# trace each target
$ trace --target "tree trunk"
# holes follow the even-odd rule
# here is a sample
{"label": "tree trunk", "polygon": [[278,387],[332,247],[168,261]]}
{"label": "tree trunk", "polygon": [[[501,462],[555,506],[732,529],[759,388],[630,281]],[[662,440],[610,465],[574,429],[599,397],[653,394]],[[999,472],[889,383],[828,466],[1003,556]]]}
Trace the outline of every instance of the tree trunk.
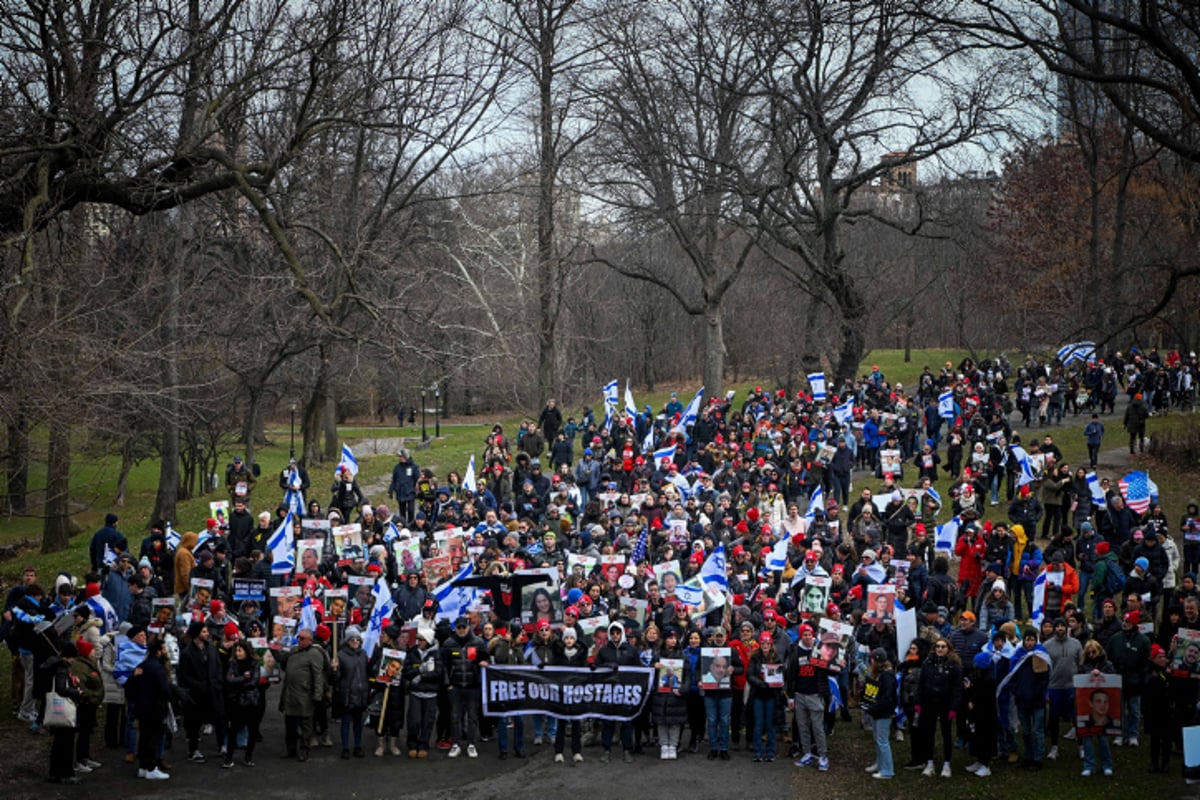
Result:
{"label": "tree trunk", "polygon": [[723,397],[723,374],[726,351],[723,336],[722,304],[718,301],[707,304],[704,314],[705,330],[703,379],[706,397]]}
{"label": "tree trunk", "polygon": [[537,221],[538,274],[538,354],[537,397],[533,399],[538,407],[556,393],[554,354],[556,319],[556,304],[558,297],[554,202],[557,174],[557,158],[554,122],[553,86],[555,74],[555,31],[541,29],[538,43],[540,71],[538,77],[539,99],[539,175]]}
{"label": "tree trunk", "polygon": [[26,512],[29,468],[29,420],[21,413],[7,427],[7,512],[14,514],[21,514]]}
{"label": "tree trunk", "polygon": [[337,428],[337,399],[331,395],[327,395],[323,414],[324,436],[324,454],[325,458],[335,464],[340,461],[341,451],[341,444],[339,440]]}
{"label": "tree trunk", "polygon": [[244,455],[245,463],[249,469],[253,465],[257,441],[258,419],[262,396],[262,386],[254,386],[246,388],[248,405],[242,428],[242,439],[245,451]]}
{"label": "tree trunk", "polygon": [[119,473],[117,491],[112,504],[117,507],[123,507],[125,502],[129,475],[134,464],[133,453],[133,437],[127,437],[122,446],[121,450],[122,460]]}
{"label": "tree trunk", "polygon": [[49,437],[46,492],[42,549],[43,554],[58,552],[69,548],[70,519],[69,506],[69,476],[71,460],[70,447],[70,424],[64,419],[51,421]]}
{"label": "tree trunk", "polygon": [[177,520],[177,505],[180,494],[180,411],[178,349],[178,313],[182,254],[167,261],[163,302],[165,308],[160,333],[163,356],[163,381],[164,407],[162,417],[160,456],[160,475],[152,519],[173,522]]}

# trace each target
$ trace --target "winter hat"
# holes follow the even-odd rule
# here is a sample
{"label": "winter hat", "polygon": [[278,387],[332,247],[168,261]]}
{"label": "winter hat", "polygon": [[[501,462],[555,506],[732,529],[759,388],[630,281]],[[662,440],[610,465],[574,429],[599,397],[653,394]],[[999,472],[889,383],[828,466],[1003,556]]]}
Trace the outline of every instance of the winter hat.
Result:
{"label": "winter hat", "polygon": [[347,627],[344,637],[345,641],[357,640],[361,641],[363,638],[362,631],[356,626],[352,625]]}
{"label": "winter hat", "polygon": [[1096,545],[1095,551],[1098,556],[1103,556],[1109,553],[1111,548],[1109,543],[1106,541],[1102,541]]}
{"label": "winter hat", "polygon": [[144,555],[140,560],[138,564],[139,568],[154,568],[149,558]]}
{"label": "winter hat", "polygon": [[575,605],[584,594],[580,588],[573,588],[568,592],[566,600],[568,605]]}
{"label": "winter hat", "polygon": [[1164,655],[1167,653],[1162,646],[1156,643],[1151,645],[1150,653],[1150,657],[1152,660],[1156,658],[1160,655]]}
{"label": "winter hat", "polygon": [[241,637],[241,632],[237,623],[231,621],[225,624],[223,628],[223,638],[232,642]]}
{"label": "winter hat", "polygon": [[210,602],[210,612],[213,614],[217,614],[222,613],[225,609],[224,603],[219,600],[215,599]]}
{"label": "winter hat", "polygon": [[1002,579],[998,579],[993,582],[992,587],[992,592],[998,589],[1002,591],[1007,592],[1007,587],[1006,582]]}
{"label": "winter hat", "polygon": [[87,658],[93,654],[94,650],[94,645],[89,641],[81,638],[81,639],[76,640],[75,645],[78,655]]}
{"label": "winter hat", "polygon": [[432,646],[434,643],[435,637],[433,631],[426,629],[419,630],[417,635],[419,639],[423,640],[427,645]]}
{"label": "winter hat", "polygon": [[1147,558],[1143,557],[1140,557],[1134,560],[1134,566],[1142,569],[1143,570],[1148,570],[1149,566],[1149,562]]}
{"label": "winter hat", "polygon": [[1123,620],[1124,623],[1136,626],[1140,623],[1140,612],[1136,610],[1125,613]]}
{"label": "winter hat", "polygon": [[886,650],[881,647],[877,647],[871,652],[870,657],[871,661],[877,663],[882,663],[888,660],[888,655]]}

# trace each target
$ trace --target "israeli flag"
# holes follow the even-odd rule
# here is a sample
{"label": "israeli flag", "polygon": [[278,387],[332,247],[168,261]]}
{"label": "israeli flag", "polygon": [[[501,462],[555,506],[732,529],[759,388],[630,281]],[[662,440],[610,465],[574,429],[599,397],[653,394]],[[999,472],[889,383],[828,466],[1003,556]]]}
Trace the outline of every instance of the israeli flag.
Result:
{"label": "israeli flag", "polygon": [[105,635],[117,629],[121,621],[112,605],[101,595],[96,595],[87,599],[86,603],[90,608],[94,617],[100,620],[102,624],[100,634]]}
{"label": "israeli flag", "polygon": [[953,420],[956,416],[953,390],[948,390],[938,395],[938,416],[947,420]]}
{"label": "israeli flag", "polygon": [[851,397],[841,404],[834,407],[833,412],[834,419],[842,426],[848,425],[852,421],[853,415],[853,398]]}
{"label": "israeli flag", "polygon": [[637,419],[638,413],[637,407],[627,378],[624,396],[625,410],[626,418],[631,422]]}
{"label": "israeli flag", "polygon": [[811,494],[807,510],[804,518],[810,521],[814,518],[814,511],[819,510],[825,511],[824,501],[823,488],[818,485]]}
{"label": "israeli flag", "polygon": [[826,381],[824,372],[816,372],[807,375],[807,379],[810,385],[814,400],[823,401],[826,399]]}
{"label": "israeli flag", "polygon": [[614,379],[602,387],[602,400],[605,410],[605,414],[603,426],[606,431],[611,431],[611,427],[613,419],[613,413],[618,403],[618,381]]}
{"label": "israeli flag", "polygon": [[356,476],[359,470],[359,465],[349,446],[343,443],[340,460],[335,471],[335,476],[341,471],[343,467],[348,467],[352,477]]}
{"label": "israeli flag", "polygon": [[181,539],[181,535],[174,531],[170,523],[167,521],[164,533],[165,539],[168,546],[171,550],[177,550],[180,543]]}
{"label": "israeli flag", "polygon": [[828,709],[829,713],[833,713],[843,707],[843,699],[841,695],[840,688],[837,680],[834,676],[830,675],[827,679],[830,694],[829,707]]}
{"label": "israeli flag", "polygon": [[469,459],[469,463],[464,475],[463,482],[463,488],[475,492],[477,488],[477,480],[475,468],[475,459],[473,453]]}
{"label": "israeli flag", "polygon": [[111,567],[116,563],[118,556],[116,552],[106,543],[105,546],[105,551],[103,557],[103,564],[107,567]]}
{"label": "israeli flag", "polygon": [[384,532],[384,543],[389,545],[400,538],[400,532],[394,521],[389,520],[386,528]]}
{"label": "israeli flag", "polygon": [[1100,508],[1106,507],[1106,499],[1105,494],[1100,484],[1098,477],[1094,471],[1087,473],[1086,478],[1087,483],[1094,506],[1095,505]]}
{"label": "israeli flag", "polygon": [[298,470],[290,476],[284,500],[290,511],[298,517],[302,517],[305,510],[305,500],[301,488],[302,482]]}
{"label": "israeli flag", "polygon": [[295,568],[295,547],[293,529],[293,514],[289,511],[281,523],[267,542],[267,546],[271,554],[272,562],[272,574],[288,574]]}
{"label": "israeli flag", "polygon": [[1035,627],[1040,627],[1042,621],[1045,615],[1045,599],[1047,578],[1047,574],[1043,570],[1035,579],[1033,587],[1033,591],[1031,613],[1032,622]]}
{"label": "israeli flag", "polygon": [[655,430],[653,422],[652,420],[645,438],[642,443],[641,450],[644,453],[652,451],[654,446],[654,438]]}
{"label": "israeli flag", "polygon": [[467,609],[475,602],[481,590],[474,587],[455,587],[456,582],[470,578],[474,573],[474,562],[468,562],[455,576],[433,590],[433,595],[439,604],[438,617],[452,620],[466,613]]}
{"label": "israeli flag", "polygon": [[926,496],[932,499],[939,509],[942,507],[942,500],[939,493],[931,486],[925,490]]}
{"label": "israeli flag", "polygon": [[953,553],[956,545],[961,525],[961,517],[955,516],[949,521],[936,527],[935,542],[935,550]]}
{"label": "israeli flag", "polygon": [[380,639],[383,628],[389,624],[390,618],[394,610],[394,604],[385,579],[382,575],[376,581],[372,589],[373,603],[371,615],[363,636],[362,647],[369,659]]}
{"label": "israeli flag", "polygon": [[1083,361],[1089,361],[1094,359],[1095,355],[1095,346],[1093,342],[1084,341],[1065,345],[1057,350],[1056,357],[1064,366],[1076,360]]}
{"label": "israeli flag", "polygon": [[704,387],[701,387],[685,409],[678,423],[672,430],[673,433],[682,433],[687,435],[687,428],[695,423],[698,417],[704,393]]}
{"label": "israeli flag", "polygon": [[789,538],[784,536],[775,544],[767,560],[767,569],[772,572],[782,572],[786,567],[788,562],[787,557]]}
{"label": "israeli flag", "polygon": [[306,629],[315,633],[318,623],[311,595],[305,595],[302,602],[299,629],[303,630]]}
{"label": "israeli flag", "polygon": [[726,573],[726,560],[723,545],[718,545],[711,555],[706,559],[701,568],[700,573],[701,580],[705,587],[711,587],[728,593],[728,579]]}
{"label": "israeli flag", "polygon": [[1016,459],[1020,468],[1017,480],[1018,487],[1032,483],[1035,479],[1032,463],[1024,448],[1019,445],[1012,445],[1010,449],[1012,454]]}
{"label": "israeli flag", "polygon": [[676,600],[688,606],[700,606],[703,602],[704,592],[702,588],[690,586],[683,584],[677,584],[675,592]]}
{"label": "israeli flag", "polygon": [[676,449],[674,443],[653,452],[653,458],[655,467],[660,466],[663,459],[670,461],[674,460]]}

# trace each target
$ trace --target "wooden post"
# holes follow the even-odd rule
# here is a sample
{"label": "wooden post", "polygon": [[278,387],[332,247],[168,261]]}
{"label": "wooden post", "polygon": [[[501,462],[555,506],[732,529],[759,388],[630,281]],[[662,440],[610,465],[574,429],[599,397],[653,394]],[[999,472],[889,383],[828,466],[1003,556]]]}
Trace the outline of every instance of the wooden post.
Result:
{"label": "wooden post", "polygon": [[385,687],[385,690],[381,705],[379,720],[377,728],[377,734],[381,736],[383,735],[383,729],[387,708],[391,685],[390,681]]}

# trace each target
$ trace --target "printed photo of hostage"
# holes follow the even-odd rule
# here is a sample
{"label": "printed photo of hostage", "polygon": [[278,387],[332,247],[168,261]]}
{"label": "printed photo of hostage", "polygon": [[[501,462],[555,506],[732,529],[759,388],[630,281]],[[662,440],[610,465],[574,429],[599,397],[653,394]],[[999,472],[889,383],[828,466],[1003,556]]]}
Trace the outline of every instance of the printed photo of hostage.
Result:
{"label": "printed photo of hostage", "polygon": [[403,650],[384,649],[380,664],[380,672],[378,678],[378,683],[385,683],[394,686],[399,686],[401,682],[401,675],[406,654]]}
{"label": "printed photo of hostage", "polygon": [[853,652],[852,641],[855,631],[854,625],[825,618],[818,622],[820,630],[819,645],[814,660],[819,659],[829,666],[837,668],[845,668],[847,659]]}
{"label": "printed photo of hostage", "polygon": [[711,690],[730,689],[733,672],[731,657],[731,649],[724,647],[701,647],[701,676],[698,688]]}
{"label": "printed photo of hostage", "polygon": [[1074,676],[1076,707],[1076,729],[1079,737],[1108,735],[1113,736],[1120,736],[1122,732],[1121,723],[1121,676],[1109,674],[1084,674]]}
{"label": "printed photo of hostage", "polygon": [[802,595],[801,613],[805,617],[824,614],[828,603],[828,598],[832,580],[829,576],[811,575],[805,579]]}
{"label": "printed photo of hostage", "polygon": [[191,611],[207,611],[213,598],[213,591],[214,581],[210,579],[191,578],[187,606]]}
{"label": "printed photo of hostage", "polygon": [[1175,636],[1168,668],[1171,676],[1184,678],[1194,676],[1200,676],[1200,631],[1185,629],[1180,629]]}
{"label": "printed photo of hostage", "polygon": [[875,584],[868,587],[867,598],[867,612],[865,616],[867,621],[888,623],[893,622],[895,601],[895,586],[888,584]]}
{"label": "printed photo of hostage", "polygon": [[679,691],[682,685],[684,664],[684,659],[664,658],[659,661],[660,666],[657,687],[658,692],[667,693]]}
{"label": "printed photo of hostage", "polygon": [[343,588],[326,590],[322,621],[327,622],[343,622],[347,620],[348,589]]}

